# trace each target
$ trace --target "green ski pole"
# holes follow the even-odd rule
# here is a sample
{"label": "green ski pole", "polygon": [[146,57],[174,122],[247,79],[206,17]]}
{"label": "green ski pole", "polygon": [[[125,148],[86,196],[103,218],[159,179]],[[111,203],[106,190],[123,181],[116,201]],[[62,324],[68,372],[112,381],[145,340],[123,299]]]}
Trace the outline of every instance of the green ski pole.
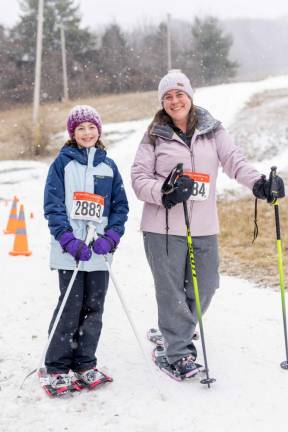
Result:
{"label": "green ski pole", "polygon": [[270,180],[270,192],[272,199],[272,205],[274,206],[275,216],[276,238],[277,249],[278,257],[278,268],[280,284],[282,311],[283,321],[284,333],[286,360],[280,363],[281,368],[288,370],[288,354],[287,331],[286,306],[285,301],[285,287],[283,266],[283,262],[282,245],[280,227],[279,207],[278,196],[278,191],[277,184],[275,180],[277,167],[273,166],[271,169],[269,180]]}
{"label": "green ski pole", "polygon": [[209,377],[209,373],[207,357],[205,344],[203,323],[202,320],[202,313],[198,285],[196,270],[194,253],[191,233],[190,232],[189,219],[188,215],[187,202],[185,201],[183,202],[185,221],[186,226],[187,240],[188,252],[191,268],[192,278],[196,305],[196,309],[199,326],[200,331],[202,348],[205,368],[206,378],[199,381],[203,384],[207,384],[209,389],[211,384],[217,380]]}

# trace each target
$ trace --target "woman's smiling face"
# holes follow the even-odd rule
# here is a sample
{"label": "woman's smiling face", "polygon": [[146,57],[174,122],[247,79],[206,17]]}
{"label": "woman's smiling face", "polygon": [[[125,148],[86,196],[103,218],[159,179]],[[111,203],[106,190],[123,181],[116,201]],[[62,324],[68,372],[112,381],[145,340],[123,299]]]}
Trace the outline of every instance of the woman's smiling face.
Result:
{"label": "woman's smiling face", "polygon": [[182,125],[187,123],[188,116],[192,105],[192,102],[188,95],[185,92],[177,90],[169,90],[164,96],[162,101],[164,109],[167,113],[172,119],[176,126],[180,127]]}

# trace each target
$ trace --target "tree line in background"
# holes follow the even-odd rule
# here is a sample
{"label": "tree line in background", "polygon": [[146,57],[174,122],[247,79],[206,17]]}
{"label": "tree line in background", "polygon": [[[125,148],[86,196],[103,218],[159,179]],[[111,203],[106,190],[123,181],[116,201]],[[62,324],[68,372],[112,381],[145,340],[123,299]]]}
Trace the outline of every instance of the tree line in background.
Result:
{"label": "tree line in background", "polygon": [[[45,0],[44,17],[41,92],[41,100],[60,100],[63,94],[60,30],[60,24],[64,25],[65,30],[69,93],[71,98],[82,97],[93,94],[155,90],[160,79],[167,71],[167,25],[164,21],[158,25],[144,25],[140,28],[124,32],[117,23],[108,24],[101,32],[91,31],[80,26],[79,6],[74,6],[74,0]],[[212,16],[202,19],[196,18],[192,24],[186,23],[185,30],[181,22],[171,27],[171,49],[172,67],[180,69],[192,78],[194,86],[214,84],[226,81],[235,76],[239,64],[229,60],[229,52],[233,42],[232,36],[224,32],[218,20]],[[1,110],[17,103],[30,103],[33,96],[38,0],[22,0],[21,5],[22,14],[19,22],[14,28],[6,29],[0,25],[0,59],[1,63],[0,82]]]}

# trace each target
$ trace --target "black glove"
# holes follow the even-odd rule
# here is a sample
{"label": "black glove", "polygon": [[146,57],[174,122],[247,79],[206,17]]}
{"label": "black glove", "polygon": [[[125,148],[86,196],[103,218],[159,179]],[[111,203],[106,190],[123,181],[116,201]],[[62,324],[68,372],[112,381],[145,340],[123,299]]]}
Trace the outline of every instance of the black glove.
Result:
{"label": "black glove", "polygon": [[283,179],[277,175],[273,177],[273,186],[271,183],[271,179],[267,180],[264,174],[260,179],[256,181],[253,187],[253,193],[256,198],[267,200],[268,203],[270,203],[276,198],[281,198],[285,197],[285,191]]}
{"label": "black glove", "polygon": [[173,189],[168,193],[163,193],[162,198],[162,202],[164,207],[168,209],[169,209],[176,205],[177,204],[185,201],[188,200],[192,193],[193,189],[194,181],[187,176],[181,176],[175,183]]}

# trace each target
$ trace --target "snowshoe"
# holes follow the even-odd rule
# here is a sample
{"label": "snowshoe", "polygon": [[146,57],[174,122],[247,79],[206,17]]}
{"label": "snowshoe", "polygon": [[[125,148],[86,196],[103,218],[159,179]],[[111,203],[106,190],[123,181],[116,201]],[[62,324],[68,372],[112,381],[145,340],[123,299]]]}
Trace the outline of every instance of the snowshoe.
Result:
{"label": "snowshoe", "polygon": [[101,372],[96,368],[94,368],[81,372],[74,372],[75,378],[75,385],[81,390],[85,388],[90,389],[90,390],[95,388],[98,386],[103,384],[107,382],[112,382],[113,380],[111,377]]}
{"label": "snowshoe", "polygon": [[40,384],[43,389],[49,397],[57,397],[65,395],[65,394],[79,390],[73,381],[71,375],[67,374],[48,374],[45,368],[40,368],[37,373],[39,378]]}
{"label": "snowshoe", "polygon": [[177,363],[171,364],[168,361],[165,348],[161,345],[157,345],[154,349],[152,353],[152,358],[154,362],[159,368],[163,372],[172,378],[178,381],[182,381],[186,379],[191,379],[199,373],[204,371],[204,367],[200,364],[193,361],[192,356],[187,356],[187,358],[179,360]]}
{"label": "snowshoe", "polygon": [[171,366],[175,372],[176,375],[181,377],[188,378],[192,377],[199,372],[199,365],[196,364],[192,355],[189,355],[182,358],[176,362],[171,365]]}

